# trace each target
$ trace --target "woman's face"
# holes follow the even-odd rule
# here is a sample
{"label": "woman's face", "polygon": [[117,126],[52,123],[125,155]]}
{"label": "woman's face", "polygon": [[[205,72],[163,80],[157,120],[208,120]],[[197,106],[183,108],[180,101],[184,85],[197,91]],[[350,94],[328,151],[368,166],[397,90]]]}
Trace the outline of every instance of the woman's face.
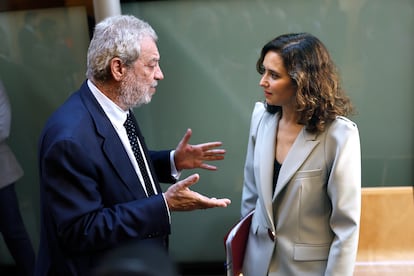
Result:
{"label": "woman's face", "polygon": [[295,102],[296,87],[289,76],[285,67],[282,59],[278,53],[272,51],[268,51],[265,56],[262,64],[263,68],[263,72],[259,84],[264,90],[264,95],[266,99],[267,104],[271,105],[282,106],[294,106]]}

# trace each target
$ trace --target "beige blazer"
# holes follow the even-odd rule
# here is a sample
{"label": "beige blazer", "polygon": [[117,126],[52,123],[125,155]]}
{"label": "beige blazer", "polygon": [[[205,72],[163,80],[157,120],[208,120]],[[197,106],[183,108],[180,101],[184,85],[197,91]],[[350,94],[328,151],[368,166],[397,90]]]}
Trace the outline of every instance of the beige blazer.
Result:
{"label": "beige blazer", "polygon": [[13,183],[19,179],[23,175],[23,171],[10,148],[7,144],[6,141],[9,136],[11,119],[11,114],[10,105],[6,94],[5,89],[1,81],[0,82],[0,189],[8,185]]}
{"label": "beige blazer", "polygon": [[339,117],[327,127],[323,133],[312,134],[303,129],[299,134],[281,167],[275,191],[272,196],[272,186],[276,131],[279,117],[266,112],[263,103],[256,103],[252,116],[245,166],[241,214],[246,215],[251,209],[256,209],[252,222],[244,262],[244,276],[285,275],[338,275],[343,276],[352,275],[357,252],[361,201],[361,166],[359,133],[356,125],[347,118]]}

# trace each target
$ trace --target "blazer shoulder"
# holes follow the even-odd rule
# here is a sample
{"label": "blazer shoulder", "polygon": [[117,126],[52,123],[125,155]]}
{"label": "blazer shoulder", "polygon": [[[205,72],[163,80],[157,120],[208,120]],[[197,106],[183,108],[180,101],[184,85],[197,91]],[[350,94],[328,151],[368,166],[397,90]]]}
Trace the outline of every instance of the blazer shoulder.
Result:
{"label": "blazer shoulder", "polygon": [[341,116],[337,116],[335,120],[329,125],[325,131],[325,135],[328,143],[332,143],[330,142],[337,141],[334,143],[341,144],[347,141],[355,141],[355,142],[359,141],[359,131],[356,123],[352,121],[348,118]]}
{"label": "blazer shoulder", "polygon": [[357,124],[348,118],[343,116],[337,116],[336,118],[331,124],[328,129],[329,129],[328,132],[339,132],[343,133],[343,134],[348,132],[353,133],[358,133],[358,129]]}
{"label": "blazer shoulder", "polygon": [[349,118],[342,116],[337,116],[334,122],[337,122],[339,124],[344,124],[350,127],[357,128],[357,124],[349,119]]}
{"label": "blazer shoulder", "polygon": [[43,129],[41,137],[49,137],[54,141],[68,139],[76,139],[76,137],[87,137],[95,134],[95,130],[96,128],[93,122],[90,112],[89,112],[84,100],[82,100],[81,91],[79,90],[71,94],[60,107],[58,107],[48,119]]}

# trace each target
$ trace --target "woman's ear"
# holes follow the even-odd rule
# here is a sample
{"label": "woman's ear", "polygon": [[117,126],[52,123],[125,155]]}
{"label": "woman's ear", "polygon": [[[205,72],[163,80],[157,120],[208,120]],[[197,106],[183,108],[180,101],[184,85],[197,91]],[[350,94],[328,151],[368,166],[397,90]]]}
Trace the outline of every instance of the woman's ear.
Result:
{"label": "woman's ear", "polygon": [[110,67],[112,76],[115,81],[121,81],[123,78],[126,72],[126,68],[124,67],[122,62],[120,58],[114,57],[110,62]]}

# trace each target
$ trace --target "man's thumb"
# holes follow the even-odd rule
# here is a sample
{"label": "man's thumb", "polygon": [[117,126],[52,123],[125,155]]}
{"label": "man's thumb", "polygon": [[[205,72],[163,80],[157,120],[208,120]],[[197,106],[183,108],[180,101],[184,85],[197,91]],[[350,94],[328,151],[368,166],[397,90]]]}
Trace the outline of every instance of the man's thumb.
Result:
{"label": "man's thumb", "polygon": [[199,174],[195,173],[197,174],[193,174],[188,177],[182,181],[182,188],[187,188],[198,182],[200,177]]}

